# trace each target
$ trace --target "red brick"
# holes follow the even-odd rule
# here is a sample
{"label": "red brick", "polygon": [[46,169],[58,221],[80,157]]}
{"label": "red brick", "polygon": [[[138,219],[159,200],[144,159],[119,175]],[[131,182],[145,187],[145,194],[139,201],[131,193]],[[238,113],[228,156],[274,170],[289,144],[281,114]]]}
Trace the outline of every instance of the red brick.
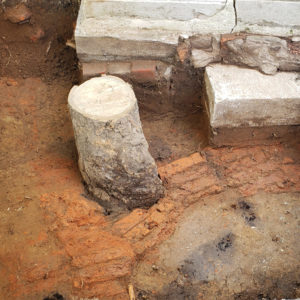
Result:
{"label": "red brick", "polygon": [[128,299],[129,296],[128,296],[126,288],[120,281],[116,280],[104,282],[100,282],[91,284],[88,284],[81,279],[82,278],[78,278],[74,280],[73,285],[76,289],[74,292],[75,294],[79,295],[79,299],[84,299],[81,297],[86,297],[90,298],[92,297],[96,297],[100,299]]}
{"label": "red brick", "polygon": [[131,241],[131,242],[135,240],[140,240],[152,232],[151,231],[148,227],[147,224],[146,220],[145,222],[140,223],[124,235],[124,236],[126,239]]}
{"label": "red brick", "polygon": [[216,165],[219,173],[224,178],[224,183],[231,187],[237,187],[243,196],[248,196],[253,195],[260,191],[276,193],[292,191],[290,192],[297,192],[300,188],[300,183],[299,175],[300,173],[299,166],[293,159],[288,156],[284,147],[279,145],[270,145],[266,146],[259,146],[248,148],[226,148],[215,150],[208,149],[207,156],[212,163]]}
{"label": "red brick", "polygon": [[82,63],[82,76],[84,81],[89,79],[93,77],[101,76],[103,74],[107,73],[107,63],[105,62],[92,62],[90,63]]}
{"label": "red brick", "polygon": [[166,178],[181,172],[195,165],[206,162],[206,159],[203,157],[198,153],[195,153],[191,155],[175,161],[165,166],[159,168],[158,171],[162,179]]}
{"label": "red brick", "polygon": [[232,34],[225,34],[221,35],[221,45],[222,47],[225,43],[226,44],[227,41],[229,41],[239,38],[243,38],[247,35],[244,34],[234,33]]}
{"label": "red brick", "polygon": [[146,82],[152,82],[156,81],[157,77],[157,66],[158,62],[157,61],[153,61],[137,60],[138,61],[133,61],[132,64],[131,72],[135,80],[141,83]]}
{"label": "red brick", "polygon": [[144,220],[147,216],[147,211],[142,209],[136,209],[128,215],[121,219],[113,225],[113,229],[112,227],[113,232],[121,235],[125,234],[136,226]]}
{"label": "red brick", "polygon": [[177,53],[180,61],[183,62],[188,58],[189,54],[189,52],[190,50],[188,45],[184,43],[180,44],[177,48]]}

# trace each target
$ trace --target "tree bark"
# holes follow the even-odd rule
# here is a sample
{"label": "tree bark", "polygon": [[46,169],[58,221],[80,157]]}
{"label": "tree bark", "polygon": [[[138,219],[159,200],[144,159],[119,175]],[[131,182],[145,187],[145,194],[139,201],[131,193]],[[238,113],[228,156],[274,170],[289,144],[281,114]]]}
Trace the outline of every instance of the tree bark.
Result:
{"label": "tree bark", "polygon": [[[116,200],[130,209],[138,207],[149,207],[163,196],[163,188],[161,180],[159,179],[156,165],[148,150],[148,144],[144,136],[140,120],[137,102],[131,86],[119,78],[111,76],[106,76],[99,78],[94,78],[71,90],[69,97],[69,105],[79,157],[79,168],[90,192],[101,202],[110,206]],[[83,99],[87,94],[87,102]],[[95,108],[91,107],[86,107],[95,104]],[[95,102],[90,101],[94,96]],[[102,103],[105,108],[101,110]]]}

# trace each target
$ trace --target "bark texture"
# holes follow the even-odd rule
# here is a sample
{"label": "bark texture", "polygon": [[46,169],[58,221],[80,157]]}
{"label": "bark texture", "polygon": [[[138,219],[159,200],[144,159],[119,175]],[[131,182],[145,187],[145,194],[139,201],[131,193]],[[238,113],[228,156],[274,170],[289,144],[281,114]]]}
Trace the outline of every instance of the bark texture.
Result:
{"label": "bark texture", "polygon": [[103,203],[111,204],[116,199],[130,209],[138,207],[149,207],[163,196],[163,188],[162,183],[158,176],[157,168],[154,160],[148,150],[148,144],[143,133],[139,115],[138,106],[135,99],[135,103],[129,112],[117,119],[107,121],[95,120],[79,112],[70,105],[69,105],[79,157],[79,167],[84,180],[90,192]]}

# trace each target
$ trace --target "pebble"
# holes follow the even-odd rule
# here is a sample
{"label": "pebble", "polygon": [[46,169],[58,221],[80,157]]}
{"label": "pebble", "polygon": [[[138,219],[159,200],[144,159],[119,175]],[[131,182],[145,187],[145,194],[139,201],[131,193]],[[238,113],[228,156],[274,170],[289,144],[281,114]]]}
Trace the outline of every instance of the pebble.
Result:
{"label": "pebble", "polygon": [[9,79],[6,81],[6,85],[9,86],[14,86],[18,85],[17,81],[16,81],[13,79]]}
{"label": "pebble", "polygon": [[5,18],[11,22],[14,23],[23,23],[31,18],[32,14],[30,10],[28,8],[24,3],[21,3],[13,7],[6,8],[5,13]]}

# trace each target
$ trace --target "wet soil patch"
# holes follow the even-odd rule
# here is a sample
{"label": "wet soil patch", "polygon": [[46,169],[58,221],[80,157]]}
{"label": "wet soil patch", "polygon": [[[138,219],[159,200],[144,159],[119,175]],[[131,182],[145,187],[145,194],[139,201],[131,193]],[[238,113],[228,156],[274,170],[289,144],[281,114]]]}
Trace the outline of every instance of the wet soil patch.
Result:
{"label": "wet soil patch", "polygon": [[233,241],[233,235],[234,234],[230,233],[228,234],[224,237],[222,238],[220,242],[218,242],[217,247],[218,250],[225,252],[228,248],[232,247]]}
{"label": "wet soil patch", "polygon": [[216,266],[216,262],[221,260],[223,264],[229,264],[231,259],[230,255],[233,249],[234,234],[230,232],[226,234],[221,238],[214,241],[210,243],[207,243],[196,249],[184,262],[178,269],[179,274],[184,278],[188,279],[192,282],[200,284],[204,283],[209,280],[213,279],[215,272]]}
{"label": "wet soil patch", "polygon": [[253,208],[252,205],[243,200],[242,200],[238,202],[238,206],[241,211],[242,211],[242,215],[245,220],[246,224],[250,225],[248,226],[253,226],[255,225],[255,221],[257,218],[256,216]]}
{"label": "wet soil patch", "polygon": [[43,299],[44,300],[65,300],[65,299],[62,295],[58,293],[55,293]]}
{"label": "wet soil patch", "polygon": [[[297,252],[299,243],[294,231],[298,223],[296,215],[286,214],[286,211],[292,211],[296,208],[299,195],[284,194],[274,195],[263,194],[250,197],[241,198],[238,193],[226,192],[194,205],[187,209],[184,216],[178,224],[177,229],[171,238],[160,246],[159,255],[144,257],[145,263],[139,262],[136,275],[136,286],[146,292],[147,299],[169,299],[156,297],[175,291],[184,299],[190,297],[194,299],[258,299],[262,296],[267,299],[295,298],[300,292],[297,283],[298,273],[295,258],[299,256]],[[156,272],[149,268],[149,263],[156,266]],[[254,211],[256,219],[252,219]],[[259,224],[253,225],[259,219]],[[287,244],[284,239],[290,239]]]}

